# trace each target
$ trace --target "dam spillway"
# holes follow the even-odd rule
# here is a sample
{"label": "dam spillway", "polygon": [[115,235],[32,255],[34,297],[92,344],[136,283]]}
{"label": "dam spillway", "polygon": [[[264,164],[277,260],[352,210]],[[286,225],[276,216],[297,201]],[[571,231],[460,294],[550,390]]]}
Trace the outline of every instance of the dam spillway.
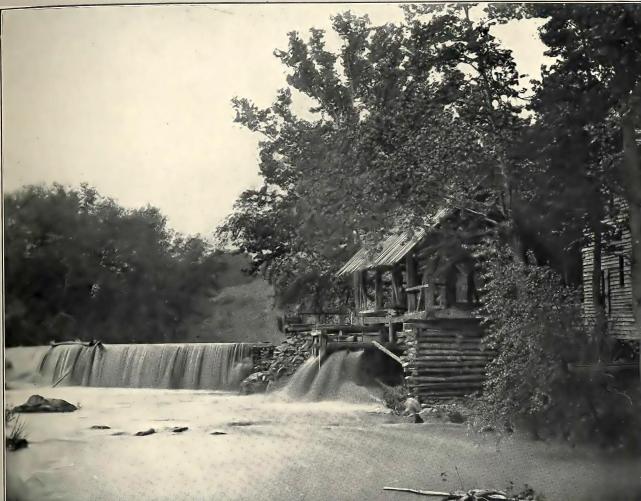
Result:
{"label": "dam spillway", "polygon": [[177,343],[173,344],[100,344],[93,346],[74,344],[51,347],[44,355],[38,367],[38,378],[44,384],[56,384],[70,386],[183,389],[207,389],[228,390],[237,389],[240,381],[252,371],[251,345],[244,343]]}

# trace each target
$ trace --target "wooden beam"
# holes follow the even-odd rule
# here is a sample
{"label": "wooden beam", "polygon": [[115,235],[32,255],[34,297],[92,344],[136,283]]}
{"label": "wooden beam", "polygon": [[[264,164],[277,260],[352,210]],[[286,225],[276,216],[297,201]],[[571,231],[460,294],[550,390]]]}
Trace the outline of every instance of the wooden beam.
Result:
{"label": "wooden beam", "polygon": [[[373,345],[374,341],[328,341],[326,345],[326,350],[324,351],[328,354],[338,351],[345,350],[360,350],[373,349],[378,348]],[[382,343],[378,343],[384,347]]]}
{"label": "wooden beam", "polygon": [[402,362],[400,358],[389,350],[379,343],[375,341],[370,342],[377,348],[389,356],[400,364],[402,365]]}
{"label": "wooden beam", "polygon": [[322,329],[328,332],[335,332],[342,331],[345,333],[377,332],[379,328],[366,325],[340,324],[319,324],[314,327],[317,329]]}
{"label": "wooden beam", "polygon": [[430,285],[426,284],[421,284],[423,285],[417,285],[405,288],[406,292],[413,293],[417,293],[424,289],[428,289]]}

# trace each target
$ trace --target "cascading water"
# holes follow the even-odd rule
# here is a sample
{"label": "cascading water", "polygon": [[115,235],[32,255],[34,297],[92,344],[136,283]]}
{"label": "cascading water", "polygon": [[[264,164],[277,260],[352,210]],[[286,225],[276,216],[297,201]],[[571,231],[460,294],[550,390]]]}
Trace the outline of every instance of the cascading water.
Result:
{"label": "cascading water", "polygon": [[64,345],[53,347],[44,355],[39,368],[40,379],[45,383],[52,384],[110,387],[189,389],[234,389],[251,370],[251,345],[242,343],[200,343],[196,344],[120,344],[91,346],[75,345]]}
{"label": "cascading water", "polygon": [[363,351],[352,352],[344,350],[330,354],[320,365],[318,357],[312,357],[300,366],[283,390],[284,396],[292,399],[313,400],[311,401],[342,399],[354,401],[372,401],[375,397],[371,394],[374,390],[373,381],[365,381],[363,367]]}

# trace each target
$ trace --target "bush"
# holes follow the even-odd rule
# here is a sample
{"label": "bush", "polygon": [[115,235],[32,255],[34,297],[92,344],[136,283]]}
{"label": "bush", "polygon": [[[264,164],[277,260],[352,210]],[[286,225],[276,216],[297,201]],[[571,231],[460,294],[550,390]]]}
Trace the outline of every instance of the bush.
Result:
{"label": "bush", "polygon": [[385,406],[391,410],[393,414],[400,415],[405,411],[405,403],[409,395],[407,387],[405,385],[395,386],[389,386],[379,382],[383,389],[383,393],[382,398]]}
{"label": "bush", "polygon": [[[497,351],[497,356],[488,366],[483,396],[476,410],[476,423],[481,426],[492,426],[500,430],[515,427],[529,430],[534,437],[559,436],[578,441],[589,440],[605,444],[638,446],[640,431],[638,402],[615,387],[613,378],[602,372],[587,377],[568,371],[568,362],[576,360],[591,344],[582,323],[579,291],[563,285],[559,277],[549,267],[528,265],[510,260],[505,254],[496,253],[487,263],[482,313],[487,320],[489,346]],[[636,433],[638,438],[629,440]]]}
{"label": "bush", "polygon": [[488,265],[486,272],[486,287],[483,292],[483,313],[489,328],[487,342],[498,354],[487,368],[487,377],[484,389],[485,412],[492,421],[503,423],[530,416],[537,416],[556,403],[556,397],[562,393],[567,381],[567,360],[584,341],[581,329],[579,297],[577,291],[563,286],[550,268],[535,266],[528,266],[497,255]]}

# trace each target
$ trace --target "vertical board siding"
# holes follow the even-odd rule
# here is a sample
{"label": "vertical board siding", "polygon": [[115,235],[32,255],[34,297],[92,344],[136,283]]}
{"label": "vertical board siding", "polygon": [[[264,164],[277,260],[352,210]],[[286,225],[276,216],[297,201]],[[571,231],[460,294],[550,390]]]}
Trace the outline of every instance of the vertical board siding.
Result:
{"label": "vertical board siding", "polygon": [[[604,300],[609,332],[615,337],[625,339],[641,339],[641,327],[636,325],[632,304],[632,294],[631,253],[632,249],[631,234],[629,228],[623,228],[620,240],[611,243],[612,250],[603,250],[601,256],[601,271],[606,282],[605,287],[606,296]],[[589,325],[593,324],[595,316],[594,305],[594,296],[600,291],[594,291],[592,285],[592,269],[594,261],[594,244],[582,248],[583,306],[583,313],[586,321]]]}

